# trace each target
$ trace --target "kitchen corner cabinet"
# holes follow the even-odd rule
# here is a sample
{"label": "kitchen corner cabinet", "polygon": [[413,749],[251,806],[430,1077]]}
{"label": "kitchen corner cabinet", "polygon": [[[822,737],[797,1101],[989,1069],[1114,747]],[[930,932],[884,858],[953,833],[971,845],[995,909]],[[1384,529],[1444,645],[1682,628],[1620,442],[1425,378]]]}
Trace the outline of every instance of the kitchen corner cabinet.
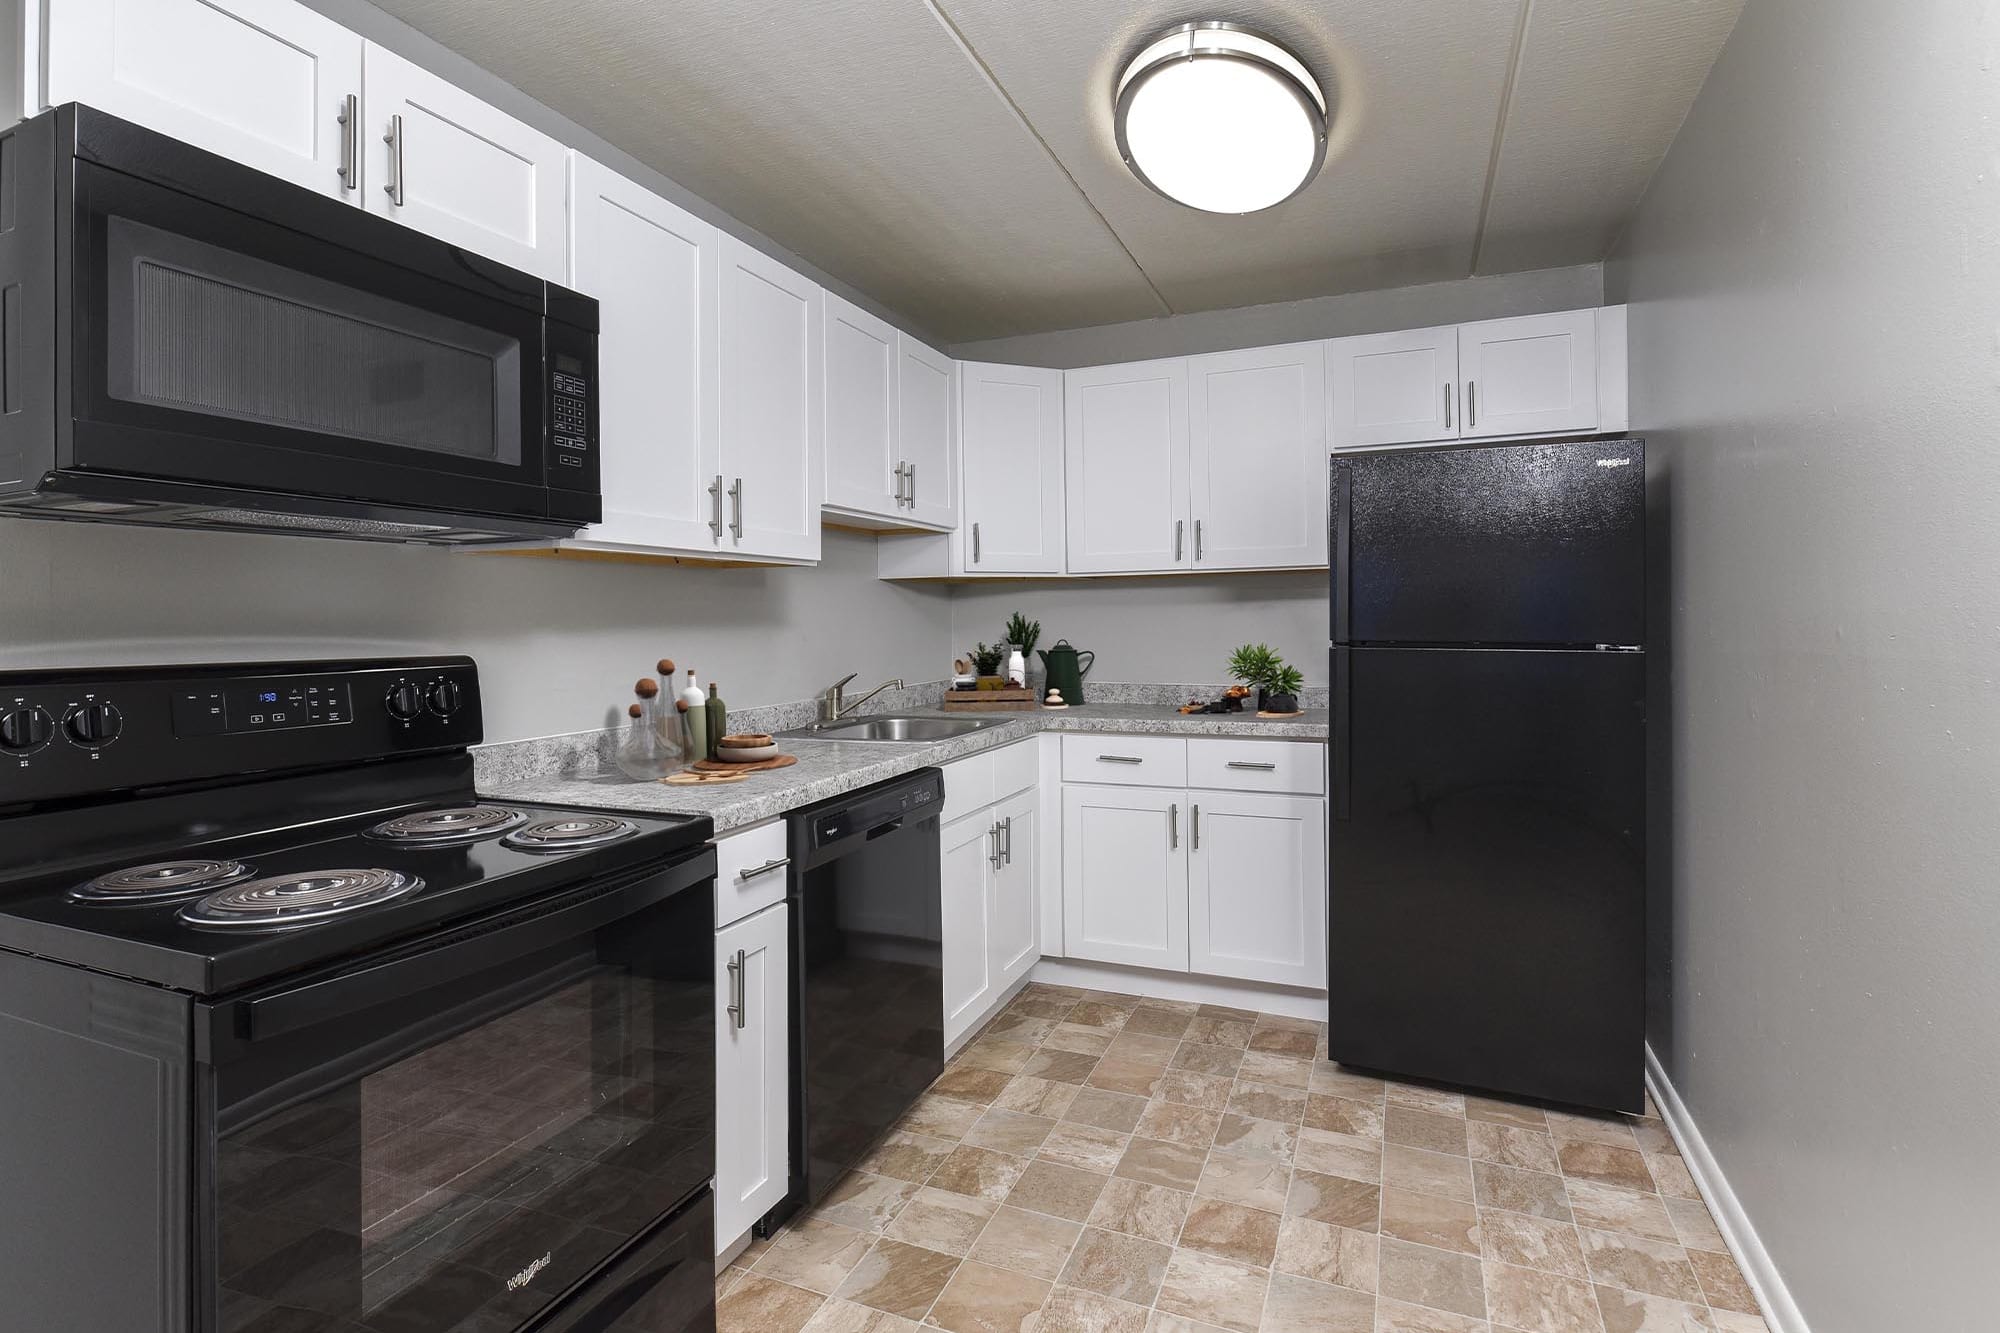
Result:
{"label": "kitchen corner cabinet", "polygon": [[840,297],[824,295],[824,399],[825,507],[834,514],[872,528],[951,527],[957,512],[957,428],[952,360]]}
{"label": "kitchen corner cabinet", "polygon": [[1326,806],[1319,798],[1249,792],[1189,791],[1188,968],[1194,973],[1305,987],[1326,985]]}
{"label": "kitchen corner cabinet", "polygon": [[963,469],[962,526],[957,541],[961,556],[954,572],[973,574],[1061,573],[1064,568],[1064,376],[1060,370],[966,362],[958,365]]}
{"label": "kitchen corner cabinet", "polygon": [[1323,565],[1327,564],[1327,463],[1324,344],[1313,342],[1191,357],[1188,363],[1187,384],[1192,569],[1231,570]]}
{"label": "kitchen corner cabinet", "polygon": [[1157,572],[1189,568],[1188,362],[1183,358],[1068,371],[1065,377],[1065,480],[1067,495],[1067,567],[1073,573]]}
{"label": "kitchen corner cabinet", "polygon": [[1073,784],[1065,786],[1063,808],[1064,951],[1067,957],[1185,972],[1189,969],[1188,865],[1182,842],[1187,800],[1182,790]]}
{"label": "kitchen corner cabinet", "polygon": [[720,527],[716,547],[722,555],[817,561],[821,546],[820,511],[824,493],[823,426],[822,291],[816,284],[730,235],[721,236],[719,364],[720,464],[711,482],[712,519]]}
{"label": "kitchen corner cabinet", "polygon": [[789,905],[781,901],[715,932],[716,1042],[715,1239],[718,1253],[741,1236],[785,1196],[788,1187],[790,1110]]}

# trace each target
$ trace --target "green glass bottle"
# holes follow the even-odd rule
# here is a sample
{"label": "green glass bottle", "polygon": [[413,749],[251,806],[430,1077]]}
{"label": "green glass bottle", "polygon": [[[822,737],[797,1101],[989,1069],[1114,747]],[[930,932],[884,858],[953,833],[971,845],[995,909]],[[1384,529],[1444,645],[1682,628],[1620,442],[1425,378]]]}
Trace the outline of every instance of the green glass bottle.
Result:
{"label": "green glass bottle", "polygon": [[727,733],[727,709],[724,701],[720,698],[717,683],[711,682],[708,687],[708,697],[705,704],[706,714],[706,734],[708,750],[707,758],[713,760],[719,758],[720,741]]}

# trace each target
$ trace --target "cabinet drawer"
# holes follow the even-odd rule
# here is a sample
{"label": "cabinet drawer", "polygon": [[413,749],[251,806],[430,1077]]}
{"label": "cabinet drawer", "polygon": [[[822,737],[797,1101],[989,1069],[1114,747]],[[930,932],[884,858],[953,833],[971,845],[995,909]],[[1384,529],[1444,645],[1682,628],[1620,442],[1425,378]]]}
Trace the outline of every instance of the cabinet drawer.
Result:
{"label": "cabinet drawer", "polygon": [[1063,781],[1153,787],[1185,787],[1187,783],[1187,742],[1181,738],[1116,735],[1069,735],[1063,737]]}
{"label": "cabinet drawer", "polygon": [[784,899],[788,885],[787,830],[783,819],[727,835],[717,841],[716,923],[718,930]]}
{"label": "cabinet drawer", "polygon": [[939,813],[941,826],[947,825],[964,816],[990,806],[994,800],[994,752],[980,752],[942,765],[944,800]]}
{"label": "cabinet drawer", "polygon": [[1030,741],[1016,743],[991,751],[992,769],[992,793],[994,801],[1000,801],[1037,785],[1039,780],[1039,761],[1036,745]]}
{"label": "cabinet drawer", "polygon": [[1324,745],[1306,742],[1215,739],[1188,742],[1188,784],[1190,788],[1313,795],[1324,795]]}

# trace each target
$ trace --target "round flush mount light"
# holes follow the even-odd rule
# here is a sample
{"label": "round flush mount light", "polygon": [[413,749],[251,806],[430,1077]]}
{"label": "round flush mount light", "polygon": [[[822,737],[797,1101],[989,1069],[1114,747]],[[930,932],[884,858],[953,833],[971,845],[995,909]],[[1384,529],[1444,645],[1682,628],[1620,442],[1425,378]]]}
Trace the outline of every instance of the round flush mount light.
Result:
{"label": "round flush mount light", "polygon": [[1125,68],[1115,91],[1116,144],[1123,160],[1141,181],[1170,200],[1211,213],[1240,214],[1264,210],[1292,197],[1312,179],[1323,163],[1327,146],[1328,106],[1318,81],[1297,57],[1267,37],[1228,22],[1207,21],[1182,24],[1146,45]]}

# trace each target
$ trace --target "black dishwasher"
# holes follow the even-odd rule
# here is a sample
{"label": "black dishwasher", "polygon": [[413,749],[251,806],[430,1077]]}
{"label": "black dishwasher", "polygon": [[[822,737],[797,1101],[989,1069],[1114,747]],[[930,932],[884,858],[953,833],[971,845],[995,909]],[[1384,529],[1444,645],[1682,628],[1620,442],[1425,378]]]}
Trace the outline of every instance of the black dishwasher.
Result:
{"label": "black dishwasher", "polygon": [[788,817],[793,962],[792,1177],[788,1197],[772,1218],[814,1205],[941,1074],[944,1064],[940,914],[940,818],[944,786],[940,769],[928,768],[792,812]]}

